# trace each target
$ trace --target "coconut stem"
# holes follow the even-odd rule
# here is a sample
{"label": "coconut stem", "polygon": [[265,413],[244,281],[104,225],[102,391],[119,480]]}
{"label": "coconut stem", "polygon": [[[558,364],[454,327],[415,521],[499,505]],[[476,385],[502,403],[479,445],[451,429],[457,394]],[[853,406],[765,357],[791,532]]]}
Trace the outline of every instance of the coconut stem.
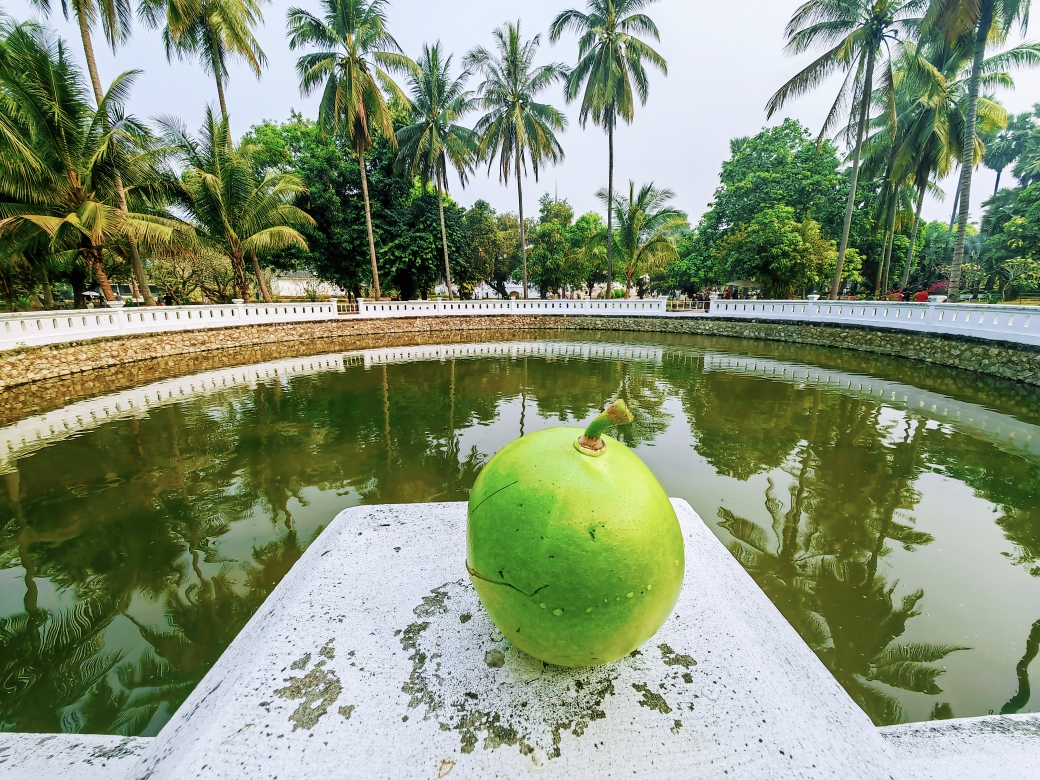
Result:
{"label": "coconut stem", "polygon": [[610,427],[633,423],[634,417],[623,400],[619,400],[611,405],[588,426],[583,436],[578,439],[579,450],[589,453],[601,453],[605,448],[605,444],[601,437]]}

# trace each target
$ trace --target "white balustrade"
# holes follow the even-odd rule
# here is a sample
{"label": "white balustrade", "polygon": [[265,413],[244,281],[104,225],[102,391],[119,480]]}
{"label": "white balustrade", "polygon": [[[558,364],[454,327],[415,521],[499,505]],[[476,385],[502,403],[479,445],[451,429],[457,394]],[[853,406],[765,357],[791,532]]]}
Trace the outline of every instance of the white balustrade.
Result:
{"label": "white balustrade", "polygon": [[893,302],[780,300],[740,301],[714,300],[709,313],[711,317],[756,320],[786,321],[848,325],[941,334],[1040,346],[1040,308],[1017,306],[939,303],[905,303]]}
{"label": "white balustrade", "polygon": [[129,308],[55,311],[0,316],[0,351],[26,346],[36,346],[118,336],[241,326],[331,320],[337,317],[336,301],[319,303],[239,304],[166,307],[137,307]]}
{"label": "white balustrade", "polygon": [[667,313],[667,298],[654,299],[578,300],[559,299],[444,301],[378,301],[359,299],[359,311],[362,316],[373,317],[472,316],[486,316],[524,314],[557,315],[657,316]]}
{"label": "white balustrade", "polygon": [[[342,313],[336,301],[317,303],[246,304],[82,310],[0,315],[0,351],[23,347],[62,343],[117,336],[252,325],[335,320],[339,317],[382,318],[537,315],[582,316],[627,316],[680,317],[705,316],[697,310],[670,311],[667,299],[572,300],[562,299],[444,301],[376,301],[362,299]],[[1040,310],[1034,307],[957,304],[790,300],[731,301],[714,299],[707,316],[721,318],[824,323],[925,332],[1040,346]]]}

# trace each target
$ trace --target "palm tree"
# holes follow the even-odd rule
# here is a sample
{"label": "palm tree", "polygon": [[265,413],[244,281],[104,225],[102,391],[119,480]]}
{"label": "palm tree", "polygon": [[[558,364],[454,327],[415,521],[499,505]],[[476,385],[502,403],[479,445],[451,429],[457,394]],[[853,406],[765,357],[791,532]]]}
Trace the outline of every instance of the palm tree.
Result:
{"label": "palm tree", "polygon": [[162,33],[168,61],[175,55],[181,59],[188,57],[197,57],[204,69],[214,77],[223,122],[229,122],[224,88],[229,76],[228,64],[231,59],[241,59],[259,79],[267,58],[253,32],[254,26],[264,23],[261,6],[270,0],[140,0],[139,14],[152,29],[162,26]]}
{"label": "palm tree", "polygon": [[[912,17],[923,9],[928,0],[807,0],[795,12],[786,29],[787,51],[795,56],[822,44],[828,50],[785,84],[767,103],[767,113],[770,118],[792,98],[811,91],[836,71],[844,71],[846,76],[821,130],[820,141],[840,122],[843,109],[851,105],[847,129],[856,126],[849,196],[836,270],[831,292],[831,299],[838,298],[856,200],[865,133],[868,126],[869,110],[875,89],[875,76],[879,60],[890,43],[900,36],[914,33],[918,21]],[[891,84],[891,73],[887,63],[884,84]]]}
{"label": "palm tree", "polygon": [[[129,38],[132,13],[129,0],[72,0],[71,9],[75,16],[80,34],[89,75],[96,103],[100,106],[104,93],[97,66],[91,32],[94,25],[100,24],[104,36],[114,52],[117,45]],[[128,245],[132,267],[146,305],[155,305],[136,243],[131,240]],[[116,171],[115,192],[118,206],[124,213],[128,213],[128,205],[120,173]],[[31,0],[45,13],[50,14],[50,0]],[[68,0],[62,0],[62,9],[65,19],[69,18],[70,5]],[[99,271],[99,281],[103,280],[102,289],[108,288],[107,278],[102,267]],[[109,296],[110,289],[105,293],[108,300],[115,299]]]}
{"label": "palm tree", "polygon": [[231,142],[226,122],[215,117],[211,108],[207,107],[205,120],[199,138],[192,137],[180,121],[173,118],[160,118],[166,144],[177,156],[186,169],[180,182],[173,186],[173,199],[188,213],[199,234],[206,240],[221,248],[231,262],[239,295],[244,300],[249,300],[249,286],[245,269],[245,258],[250,258],[254,274],[267,302],[271,300],[260,270],[258,257],[293,247],[307,249],[306,241],[295,228],[316,223],[293,203],[308,192],[300,178],[292,173],[269,172],[261,179],[255,175],[251,157],[255,148],[246,142],[236,147]]}
{"label": "palm tree", "polygon": [[688,227],[686,214],[665,204],[676,196],[668,189],[659,190],[651,183],[645,185],[636,193],[634,181],[630,181],[630,191],[627,197],[617,194],[612,199],[604,189],[597,196],[609,207],[612,202],[617,223],[614,239],[622,262],[626,280],[626,298],[630,298],[635,277],[651,271],[661,270],[678,257],[674,239],[679,230]]}
{"label": "palm tree", "polygon": [[1014,171],[1015,176],[1020,179],[1023,186],[1029,186],[1040,180],[1040,128],[1035,128],[1023,138],[1020,156]]}
{"label": "palm tree", "polygon": [[664,58],[636,35],[645,35],[659,42],[660,36],[655,24],[642,10],[656,0],[587,0],[588,14],[571,9],[557,16],[550,29],[550,39],[555,43],[568,28],[579,35],[578,63],[569,74],[566,86],[567,101],[571,102],[583,92],[579,120],[584,129],[590,117],[607,132],[609,145],[607,259],[607,278],[606,297],[610,298],[613,279],[612,244],[613,240],[614,148],[614,131],[619,118],[629,124],[633,121],[636,95],[644,107],[648,99],[649,81],[646,65],[653,65],[667,76],[667,64]]}
{"label": "palm tree", "polygon": [[1017,160],[1021,150],[1018,141],[1018,134],[1014,125],[1014,119],[1010,119],[1007,127],[986,141],[986,151],[983,164],[995,172],[996,176],[993,195],[996,195],[999,190],[1003,171],[1010,165]]}
{"label": "palm tree", "polygon": [[505,24],[494,31],[496,55],[480,46],[465,56],[464,67],[482,73],[484,80],[478,91],[478,101],[486,112],[474,128],[479,139],[478,156],[488,161],[489,171],[498,157],[500,181],[507,185],[512,174],[516,176],[519,207],[519,226],[524,298],[528,299],[528,277],[526,225],[524,219],[522,178],[530,164],[536,182],[544,164],[556,164],[564,160],[564,152],[555,134],[567,126],[566,117],[551,105],[535,102],[538,95],[553,84],[566,78],[566,67],[556,63],[535,67],[534,60],[541,43],[539,35],[526,42],[522,40],[520,22]]}
{"label": "palm tree", "polygon": [[435,180],[438,197],[442,242],[449,301],[453,296],[443,204],[444,192],[447,188],[447,167],[449,162],[459,175],[462,186],[466,184],[469,172],[475,160],[475,139],[473,131],[459,125],[457,121],[474,108],[473,98],[464,88],[469,74],[465,72],[457,79],[450,78],[452,56],[444,57],[439,42],[431,48],[426,45],[414,71],[409,77],[414,123],[398,131],[397,140],[400,150],[395,167],[399,173],[420,178],[425,189],[431,180]]}
{"label": "palm tree", "polygon": [[318,122],[326,133],[346,132],[359,159],[375,298],[381,297],[365,159],[365,153],[373,147],[373,132],[380,132],[396,147],[396,140],[391,113],[383,93],[384,89],[397,97],[407,107],[408,101],[389,75],[389,70],[409,72],[413,65],[387,30],[386,15],[387,0],[320,0],[325,12],[323,20],[300,8],[290,8],[287,15],[290,48],[294,50],[307,46],[316,46],[322,50],[300,56],[296,66],[302,94],[308,95],[323,86]]}
{"label": "palm tree", "polygon": [[[66,58],[64,44],[30,24],[11,29],[0,44],[0,110],[5,119],[0,140],[0,237],[16,236],[46,254],[75,253],[87,269],[97,277],[108,300],[115,299],[102,268],[102,250],[117,241],[168,243],[182,223],[134,212],[110,205],[117,198],[122,174],[134,185],[150,183],[159,177],[152,152],[144,142],[148,132],[138,121],[124,116],[122,106],[133,84],[136,73],[120,75],[94,111],[75,67]],[[82,305],[82,290],[77,290],[77,297]]]}
{"label": "palm tree", "polygon": [[[927,42],[924,46],[907,46],[893,69],[902,133],[908,141],[901,163],[909,169],[918,189],[917,207],[911,234],[911,242],[902,278],[902,289],[908,285],[926,190],[934,180],[944,178],[962,153],[966,120],[968,65],[972,54],[969,37],[950,43],[941,39]],[[1007,121],[1006,111],[990,97],[979,97],[973,164],[991,158],[991,152],[1000,147],[983,141],[983,134],[998,138],[1005,134],[999,130]],[[1038,55],[1036,45],[1024,44],[985,60],[981,84],[985,86],[1009,86],[1013,84],[1009,69],[1031,63]]]}
{"label": "palm tree", "polygon": [[960,205],[948,293],[951,301],[958,301],[970,208],[973,166],[966,161],[973,160],[980,87],[982,82],[986,49],[989,43],[1002,43],[1016,22],[1020,24],[1023,33],[1027,29],[1031,0],[932,0],[926,20],[926,29],[934,29],[952,41],[970,34],[975,39],[970,78],[967,90],[966,119],[960,186]]}

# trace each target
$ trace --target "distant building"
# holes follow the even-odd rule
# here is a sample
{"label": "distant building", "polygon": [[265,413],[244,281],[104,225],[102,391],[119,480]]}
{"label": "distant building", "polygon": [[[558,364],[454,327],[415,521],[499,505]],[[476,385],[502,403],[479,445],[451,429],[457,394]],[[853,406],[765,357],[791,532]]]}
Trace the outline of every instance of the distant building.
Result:
{"label": "distant building", "polygon": [[309,294],[316,294],[318,298],[346,297],[347,293],[336,285],[319,279],[314,274],[304,271],[293,271],[295,272],[276,273],[272,278],[272,294],[284,298],[307,298]]}
{"label": "distant building", "polygon": [[[473,295],[474,299],[496,299],[500,298],[499,293],[485,282],[483,282],[475,288]],[[510,282],[507,282],[505,286],[507,292],[510,298],[523,298],[523,285]],[[537,287],[533,284],[529,284],[528,291],[529,298],[538,298],[540,293]],[[443,285],[437,289],[442,289]]]}

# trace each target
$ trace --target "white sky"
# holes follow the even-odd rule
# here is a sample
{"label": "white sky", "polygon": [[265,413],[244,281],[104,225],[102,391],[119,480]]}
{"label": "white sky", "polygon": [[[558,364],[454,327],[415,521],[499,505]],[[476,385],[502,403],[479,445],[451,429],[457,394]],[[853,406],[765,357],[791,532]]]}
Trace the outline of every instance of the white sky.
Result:
{"label": "white sky", "polygon": [[[616,186],[622,189],[630,178],[671,188],[677,193],[676,205],[689,212],[694,224],[713,197],[722,161],[728,157],[730,138],[754,134],[767,123],[763,106],[772,93],[811,58],[792,59],[783,55],[783,29],[798,0],[730,0],[722,4],[696,0],[660,0],[648,9],[663,33],[658,49],[669,62],[669,76],[653,74],[649,104],[638,112],[634,124],[617,132]],[[548,44],[546,32],[553,17],[564,7],[582,7],[582,0],[393,0],[389,15],[389,29],[409,55],[416,57],[423,42],[439,40],[460,59],[473,45],[491,45],[490,32],[507,19],[521,19],[526,34],[543,33],[542,61],[574,61],[575,39],[567,38],[554,47]],[[129,106],[141,118],[169,112],[182,117],[191,128],[199,125],[206,102],[217,103],[213,82],[194,62],[167,63],[159,33],[138,27],[132,39],[113,56],[100,38],[95,42],[103,84],[129,68],[144,70]],[[257,32],[270,64],[259,82],[243,66],[234,67],[227,93],[233,131],[239,134],[262,119],[286,120],[292,107],[313,118],[318,98],[301,99],[294,69],[296,53],[290,51],[285,34],[285,12],[290,3],[277,0],[265,8],[266,25]],[[546,191],[568,198],[579,213],[598,208],[594,192],[607,184],[607,138],[599,128],[579,129],[574,105],[569,107],[571,126],[562,138],[567,158],[561,166],[544,172],[539,183],[525,183],[526,213],[535,213],[537,198]],[[481,197],[498,209],[516,211],[515,185],[508,190],[480,173],[463,192],[454,186],[453,197],[466,206]],[[784,115],[800,119],[816,133],[837,88],[836,82],[791,104]],[[1017,74],[1017,89],[999,95],[1011,113],[1023,112],[1040,100],[1040,69]],[[973,183],[973,219],[979,218],[981,202],[992,193],[995,173],[980,168]],[[53,23],[82,61],[78,29],[62,20],[55,1]],[[0,0],[0,8],[18,20],[38,17],[29,0]],[[928,219],[949,219],[953,200],[929,203],[924,213]],[[318,12],[318,0],[295,0],[294,4]],[[544,99],[563,107],[561,92],[549,92]]]}

